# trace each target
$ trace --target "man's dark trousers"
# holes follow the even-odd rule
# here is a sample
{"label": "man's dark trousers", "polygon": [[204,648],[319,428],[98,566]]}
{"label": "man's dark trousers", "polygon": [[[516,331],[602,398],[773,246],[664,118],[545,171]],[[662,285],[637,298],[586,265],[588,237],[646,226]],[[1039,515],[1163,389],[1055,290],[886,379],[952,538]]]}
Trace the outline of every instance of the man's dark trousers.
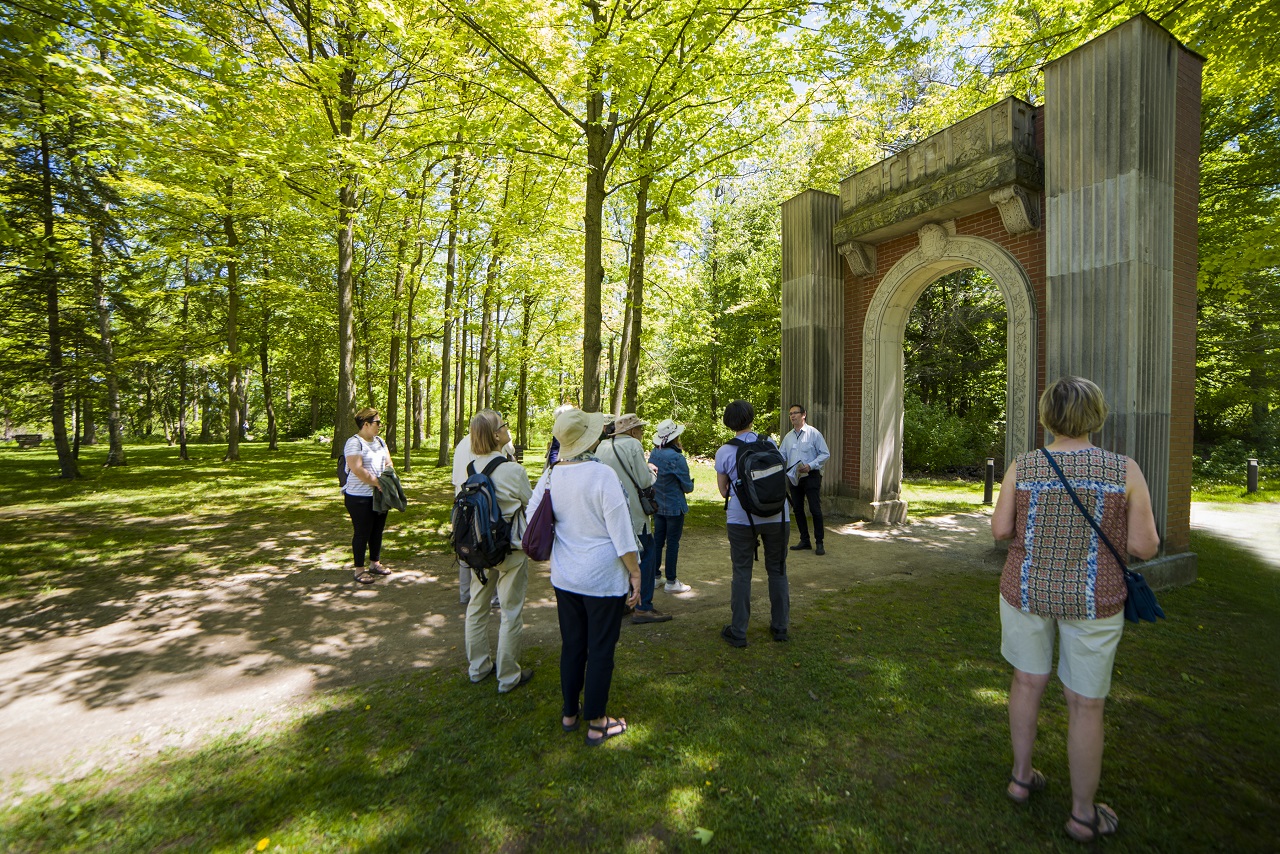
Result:
{"label": "man's dark trousers", "polygon": [[818,544],[823,543],[823,520],[819,492],[820,494],[822,475],[817,471],[812,471],[799,480],[798,484],[789,486],[794,518],[799,528],[801,545],[811,543],[804,505],[807,498],[810,515],[813,521],[814,531],[814,541]]}

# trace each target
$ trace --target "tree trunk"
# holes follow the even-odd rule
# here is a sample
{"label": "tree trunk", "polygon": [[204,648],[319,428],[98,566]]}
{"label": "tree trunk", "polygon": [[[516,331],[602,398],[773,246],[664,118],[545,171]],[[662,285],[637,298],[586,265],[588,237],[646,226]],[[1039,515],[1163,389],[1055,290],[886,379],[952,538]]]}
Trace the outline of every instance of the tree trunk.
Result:
{"label": "tree trunk", "polygon": [[[452,448],[449,417],[451,408],[450,382],[452,378],[451,350],[453,334],[453,298],[457,265],[458,218],[460,206],[462,162],[460,154],[455,154],[452,174],[445,288],[443,309],[444,325],[442,337],[441,381],[439,393],[440,407],[439,413],[440,425],[439,447],[436,465],[440,467],[447,465]],[[455,141],[460,144],[462,137],[460,132]]]}
{"label": "tree trunk", "polygon": [[114,347],[111,326],[111,311],[105,288],[105,275],[104,227],[100,221],[93,221],[90,226],[91,272],[97,315],[103,369],[107,385],[107,413],[109,444],[109,451],[105,466],[122,466],[126,464],[125,452],[123,448],[120,421],[119,383],[114,358]]}
{"label": "tree trunk", "polygon": [[528,392],[530,341],[532,322],[532,301],[526,292],[522,300],[520,352],[517,398],[517,443],[528,448],[528,422],[527,415],[529,407]]}
{"label": "tree trunk", "polygon": [[[386,422],[384,431],[389,453],[394,454],[397,448],[397,412],[399,404],[399,381],[400,336],[402,320],[401,311],[401,304],[404,294],[407,271],[408,230],[410,226],[410,219],[407,214],[402,220],[401,228],[396,247],[396,265],[389,348],[388,375],[388,396],[384,418]],[[409,461],[406,456],[405,472],[409,470]]]}
{"label": "tree trunk", "polygon": [[227,275],[228,309],[226,330],[228,354],[227,383],[228,405],[228,448],[223,461],[238,461],[241,432],[241,399],[238,333],[238,316],[241,299],[238,284],[238,237],[232,212],[234,193],[233,179],[229,178],[225,180],[226,208],[223,218],[223,229],[228,250],[226,266]]}
{"label": "tree trunk", "polygon": [[422,443],[426,437],[426,428],[430,422],[429,413],[425,408],[431,399],[430,376],[424,379],[420,379],[415,382],[413,398],[414,412],[413,422],[414,428],[413,446],[415,450],[420,450]]}
{"label": "tree trunk", "polygon": [[[188,436],[187,423],[188,389],[189,361],[184,358],[180,361],[178,375],[179,387],[178,430],[179,458],[184,461],[189,461],[187,445]],[[183,335],[186,336],[189,312],[189,300],[193,282],[190,272],[189,259],[184,259],[184,289],[182,299],[181,319]]]}
{"label": "tree trunk", "polygon": [[[66,418],[65,379],[62,352],[59,297],[60,281],[52,184],[53,175],[50,148],[45,122],[41,121],[38,128],[41,162],[43,239],[42,261],[49,346],[47,356],[50,372],[51,404],[50,413],[61,478],[71,479],[80,477],[80,473],[68,438]],[[40,114],[45,117],[44,94],[42,89],[39,95]]]}
{"label": "tree trunk", "polygon": [[456,363],[455,390],[453,405],[453,415],[454,435],[458,442],[466,430],[464,426],[464,413],[467,397],[467,378],[465,370],[470,353],[467,328],[470,321],[468,307],[469,293],[466,300],[459,300],[462,310],[460,321],[457,325],[458,335]]}
{"label": "tree trunk", "polygon": [[[354,229],[358,176],[349,168],[343,168],[342,185],[338,191],[338,220],[337,239],[338,261],[336,277],[339,314],[339,371],[334,436],[331,445],[331,456],[334,460],[341,456],[345,438],[355,433],[354,326],[354,287],[353,283]],[[358,38],[352,30],[352,20],[340,20],[335,23],[337,51],[342,63],[339,73],[336,109],[338,120],[338,143],[345,148],[353,140],[353,126],[356,109],[356,98]]]}
{"label": "tree trunk", "polygon": [[[586,83],[586,111],[584,131],[586,139],[586,168],[584,215],[584,263],[582,408],[587,411],[599,411],[601,403],[599,366],[602,322],[601,297],[604,272],[602,257],[603,210],[606,197],[608,155],[614,143],[617,114],[605,116],[604,73],[599,63],[588,67]],[[605,13],[598,3],[588,3],[596,33],[604,32],[607,24]]]}
{"label": "tree trunk", "polygon": [[492,300],[497,278],[499,265],[499,240],[495,230],[491,240],[491,252],[486,271],[485,285],[482,292],[481,307],[481,327],[477,373],[477,409],[491,408],[490,368],[493,329],[491,321]]}
{"label": "tree trunk", "polygon": [[[629,313],[630,327],[626,335],[628,346],[620,355],[626,371],[620,370],[620,374],[625,373],[625,399],[624,412],[638,412],[638,369],[641,349],[644,294],[644,274],[646,255],[647,222],[649,214],[647,206],[648,192],[653,179],[650,175],[643,175],[637,183],[637,200],[631,258],[629,269]],[[647,128],[644,152],[651,147],[653,124]]]}
{"label": "tree trunk", "polygon": [[269,446],[269,450],[274,451],[278,450],[277,433],[277,423],[274,405],[272,386],[272,376],[269,370],[270,309],[264,306],[262,335],[259,349],[261,376],[261,381],[263,390],[264,406],[267,418],[267,427]]}
{"label": "tree trunk", "polygon": [[201,368],[199,374],[200,390],[200,434],[199,441],[206,444],[212,440],[212,416],[211,412],[213,403],[206,370]]}
{"label": "tree trunk", "polygon": [[95,411],[93,405],[93,394],[84,396],[82,404],[82,421],[81,426],[82,444],[88,446],[96,445],[96,430]]}

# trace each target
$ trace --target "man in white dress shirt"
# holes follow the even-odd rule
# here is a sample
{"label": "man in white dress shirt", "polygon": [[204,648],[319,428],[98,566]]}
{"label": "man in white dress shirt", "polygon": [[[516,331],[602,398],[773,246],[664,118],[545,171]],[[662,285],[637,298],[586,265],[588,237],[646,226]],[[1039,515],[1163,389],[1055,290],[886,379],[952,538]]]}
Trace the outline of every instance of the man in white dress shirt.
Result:
{"label": "man in white dress shirt", "polygon": [[[792,404],[788,411],[792,429],[782,438],[781,451],[786,457],[789,470],[791,504],[800,534],[799,544],[790,547],[793,551],[813,549],[817,555],[825,555],[823,521],[820,499],[823,466],[831,455],[821,432],[806,423],[807,415],[805,408],[799,404]],[[806,499],[813,522],[813,540],[811,544],[805,509]]]}

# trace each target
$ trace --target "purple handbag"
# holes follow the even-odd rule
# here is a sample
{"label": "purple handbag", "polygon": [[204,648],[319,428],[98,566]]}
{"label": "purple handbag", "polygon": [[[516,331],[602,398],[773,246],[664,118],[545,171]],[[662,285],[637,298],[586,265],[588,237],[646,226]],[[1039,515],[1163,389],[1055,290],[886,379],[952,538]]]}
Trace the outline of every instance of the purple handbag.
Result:
{"label": "purple handbag", "polygon": [[543,498],[529,522],[522,537],[521,546],[529,558],[538,561],[547,561],[550,557],[555,537],[555,524],[551,490],[551,475],[548,471],[547,484]]}

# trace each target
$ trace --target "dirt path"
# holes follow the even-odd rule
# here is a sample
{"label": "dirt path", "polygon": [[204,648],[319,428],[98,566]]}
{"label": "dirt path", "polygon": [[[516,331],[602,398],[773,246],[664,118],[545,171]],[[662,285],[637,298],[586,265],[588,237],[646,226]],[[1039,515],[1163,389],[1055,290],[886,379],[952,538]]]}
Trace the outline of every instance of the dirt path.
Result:
{"label": "dirt path", "polygon": [[[213,734],[265,724],[292,711],[298,703],[327,690],[421,668],[443,668],[465,673],[456,570],[445,555],[411,559],[386,553],[395,574],[367,588],[354,584],[346,568],[297,568],[282,545],[276,566],[231,575],[213,571],[182,576],[177,584],[144,577],[0,603],[0,788],[27,791],[177,747],[193,747]],[[993,551],[985,515],[975,514],[926,519],[892,531],[848,523],[828,533],[826,557],[800,552],[789,561],[795,631],[803,631],[805,604],[829,591],[878,578],[910,579],[935,572],[981,569],[998,572],[1002,557]],[[689,528],[682,542],[680,575],[694,590],[676,597],[658,591],[654,603],[677,616],[671,623],[641,627],[624,626],[623,643],[653,642],[691,631],[717,631],[728,617],[729,571],[724,531]],[[554,600],[545,563],[533,568],[525,614],[525,647],[534,651],[525,663],[553,662],[558,645]],[[756,584],[755,597],[766,597],[764,584]]]}

